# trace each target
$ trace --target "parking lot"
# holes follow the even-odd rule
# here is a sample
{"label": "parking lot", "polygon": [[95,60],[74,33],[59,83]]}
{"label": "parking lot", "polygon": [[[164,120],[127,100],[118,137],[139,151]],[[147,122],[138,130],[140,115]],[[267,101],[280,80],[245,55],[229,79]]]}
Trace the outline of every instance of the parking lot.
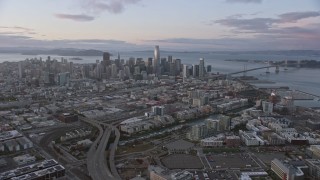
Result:
{"label": "parking lot", "polygon": [[265,164],[270,165],[272,160],[276,158],[279,159],[284,159],[286,158],[285,153],[281,152],[274,152],[270,153],[255,153],[255,154],[259,159],[265,163]]}
{"label": "parking lot", "polygon": [[215,154],[207,155],[206,157],[210,165],[213,169],[223,169],[242,168],[248,168],[259,167],[257,163],[246,153],[237,153],[233,154]]}
{"label": "parking lot", "polygon": [[205,179],[215,180],[226,179],[231,180],[238,179],[238,178],[234,172],[224,171],[207,171],[203,172],[201,171],[192,172],[194,173],[194,179],[197,180],[207,180]]}
{"label": "parking lot", "polygon": [[203,167],[203,166],[198,156],[194,156],[185,154],[175,154],[164,157],[163,159],[161,159],[162,162],[167,168],[172,169],[202,169]]}

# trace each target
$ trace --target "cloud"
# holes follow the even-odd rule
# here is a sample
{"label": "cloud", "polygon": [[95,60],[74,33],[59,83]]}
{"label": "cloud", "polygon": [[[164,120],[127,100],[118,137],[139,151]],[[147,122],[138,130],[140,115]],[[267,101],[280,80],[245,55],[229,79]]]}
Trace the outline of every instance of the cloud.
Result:
{"label": "cloud", "polygon": [[230,16],[224,19],[217,20],[213,21],[212,22],[211,24],[215,23],[218,24],[228,27],[233,28],[234,33],[235,32],[240,32],[246,33],[250,32],[255,33],[264,33],[272,29],[277,28],[276,24],[291,23],[296,22],[300,20],[312,17],[320,17],[320,13],[316,11],[310,11],[306,12],[292,12],[279,15],[277,18],[250,18],[252,19],[241,18],[243,17],[238,15],[234,16]]}
{"label": "cloud", "polygon": [[22,35],[8,34],[0,34],[0,47],[19,47],[42,48],[72,48],[87,49],[110,50],[144,50],[145,45],[138,45],[124,41],[119,40],[105,39],[107,40],[99,39],[85,39],[71,40],[67,39],[57,40],[46,40],[33,38],[29,36]]}
{"label": "cloud", "polygon": [[81,9],[79,10],[83,13],[78,14],[62,13],[55,14],[56,17],[62,19],[68,19],[81,22],[92,21],[96,18],[95,17],[104,12],[108,12],[114,14],[118,14],[123,12],[128,5],[137,3],[142,0],[76,0],[77,4],[76,5]]}
{"label": "cloud", "polygon": [[231,3],[260,3],[263,1],[261,0],[225,0],[226,2]]}
{"label": "cloud", "polygon": [[30,28],[18,26],[0,26],[0,34],[10,34],[15,35],[13,34],[20,35],[24,35],[28,34],[29,35],[34,35],[39,33],[35,32],[35,30]]}
{"label": "cloud", "polygon": [[110,13],[117,14],[123,12],[126,6],[131,4],[135,4],[139,2],[141,0],[82,0],[82,6],[85,10],[89,11],[88,10],[92,13],[100,13],[106,11]]}
{"label": "cloud", "polygon": [[318,17],[320,16],[320,12],[312,11],[308,11],[310,12],[292,12],[279,15],[280,19],[280,22],[297,22],[297,21],[302,19],[314,17]]}
{"label": "cloud", "polygon": [[34,29],[24,27],[16,26],[0,26],[0,29],[6,29],[17,30],[30,31],[34,31]]}
{"label": "cloud", "polygon": [[83,22],[87,21],[91,21],[95,19],[93,16],[89,16],[84,14],[55,14],[55,17],[62,19],[68,19],[70,20]]}
{"label": "cloud", "polygon": [[[289,33],[299,35],[296,37],[290,36],[284,36],[280,33],[276,35],[277,34],[266,34],[258,35],[254,37],[244,37],[240,38],[234,37],[214,38],[208,39],[186,38],[177,38],[167,39],[151,40],[147,41],[147,43],[163,45],[174,48],[178,47],[182,47],[181,49],[206,50],[247,50],[251,51],[260,50],[306,50],[304,49],[316,50],[320,49],[320,45],[319,43],[320,37],[313,34],[312,37],[307,38],[304,36],[307,31],[299,29],[291,29]],[[300,35],[300,31],[302,31]]]}
{"label": "cloud", "polygon": [[221,19],[214,22],[225,26],[230,27],[236,28],[242,30],[251,30],[249,31],[265,30],[271,28],[273,23],[277,22],[277,20],[270,18],[258,18],[248,19],[233,18],[229,18],[225,19]]}

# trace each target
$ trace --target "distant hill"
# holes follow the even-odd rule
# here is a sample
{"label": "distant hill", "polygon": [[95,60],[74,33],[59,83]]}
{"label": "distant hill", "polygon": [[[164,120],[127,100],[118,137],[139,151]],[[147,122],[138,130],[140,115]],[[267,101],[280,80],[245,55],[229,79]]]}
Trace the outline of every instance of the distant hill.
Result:
{"label": "distant hill", "polygon": [[103,51],[95,50],[87,50],[69,49],[55,49],[51,50],[31,50],[23,52],[20,54],[27,55],[33,55],[46,54],[62,56],[101,56],[103,55]]}

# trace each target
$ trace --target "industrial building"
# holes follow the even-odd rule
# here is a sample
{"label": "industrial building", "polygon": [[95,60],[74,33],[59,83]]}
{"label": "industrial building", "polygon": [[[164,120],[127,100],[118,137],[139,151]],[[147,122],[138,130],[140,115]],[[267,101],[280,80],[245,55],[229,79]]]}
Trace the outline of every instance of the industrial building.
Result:
{"label": "industrial building", "polygon": [[307,173],[308,167],[301,161],[290,161],[286,160],[282,161],[278,159],[275,159],[271,161],[271,170],[280,178],[284,180],[304,180],[305,176],[305,173]]}
{"label": "industrial building", "polygon": [[0,174],[0,179],[23,180],[42,180],[53,179],[57,178],[62,177],[65,175],[65,168],[61,165],[59,165],[57,161],[53,159],[49,159],[51,160],[45,160],[39,163],[33,164],[26,166],[21,167],[8,171],[4,172]]}

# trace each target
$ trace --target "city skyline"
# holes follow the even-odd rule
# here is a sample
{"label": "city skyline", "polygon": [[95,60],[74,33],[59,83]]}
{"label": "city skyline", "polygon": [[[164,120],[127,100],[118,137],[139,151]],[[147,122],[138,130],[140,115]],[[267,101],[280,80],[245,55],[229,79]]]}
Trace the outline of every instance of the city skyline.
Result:
{"label": "city skyline", "polygon": [[320,3],[315,0],[300,1],[296,0],[285,0],[280,2],[273,0],[226,0],[212,1],[206,0],[199,2],[177,0],[166,2],[154,0],[150,1],[142,0],[94,0],[49,1],[45,0],[40,2],[35,0],[20,1],[16,0],[0,0],[0,47],[71,48],[110,50],[144,50],[152,48],[155,43],[169,50],[202,50],[206,51],[233,50],[282,50],[307,49],[316,50],[320,49],[319,38]]}

